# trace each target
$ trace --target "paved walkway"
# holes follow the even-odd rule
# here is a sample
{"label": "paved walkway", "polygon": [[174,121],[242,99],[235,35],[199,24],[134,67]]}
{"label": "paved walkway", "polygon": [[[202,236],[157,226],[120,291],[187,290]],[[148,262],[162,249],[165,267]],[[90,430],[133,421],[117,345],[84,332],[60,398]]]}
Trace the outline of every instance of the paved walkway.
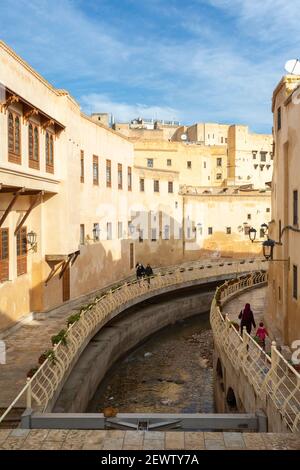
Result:
{"label": "paved walkway", "polygon": [[235,450],[300,450],[300,434],[254,433],[224,432],[182,432],[178,431],[160,432],[131,431],[69,430],[34,430],[16,429],[12,430],[0,429],[0,449],[11,450],[21,449],[26,450],[55,450],[59,449],[70,450]]}
{"label": "paved walkway", "polygon": [[[240,323],[238,316],[240,312],[244,307],[246,303],[250,303],[251,308],[253,312],[256,325],[258,326],[260,321],[263,321],[263,318],[265,310],[265,306],[267,291],[267,287],[261,287],[250,290],[239,296],[234,298],[226,304],[223,309],[223,313],[228,313],[230,320]],[[252,336],[256,331],[254,328],[252,331]]]}

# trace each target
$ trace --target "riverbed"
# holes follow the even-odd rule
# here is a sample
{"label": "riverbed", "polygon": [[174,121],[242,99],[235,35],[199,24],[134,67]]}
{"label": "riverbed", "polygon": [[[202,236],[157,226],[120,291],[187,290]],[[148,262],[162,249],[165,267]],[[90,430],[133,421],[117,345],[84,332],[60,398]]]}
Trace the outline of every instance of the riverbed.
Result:
{"label": "riverbed", "polygon": [[103,412],[108,409],[117,412],[129,412],[141,413],[154,412],[169,413],[173,412],[182,413],[214,413],[212,359],[213,345],[212,334],[209,323],[209,314],[202,313],[162,329],[124,357],[113,366],[98,388],[88,407],[87,412]]}

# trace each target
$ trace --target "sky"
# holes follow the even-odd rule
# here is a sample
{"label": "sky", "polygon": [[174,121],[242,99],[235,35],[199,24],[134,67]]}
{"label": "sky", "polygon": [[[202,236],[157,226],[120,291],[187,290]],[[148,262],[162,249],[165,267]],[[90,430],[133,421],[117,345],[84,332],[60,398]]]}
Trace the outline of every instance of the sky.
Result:
{"label": "sky", "polygon": [[84,112],[108,112],[113,114],[116,121],[125,122],[138,117],[178,120],[187,125],[197,122],[211,122],[247,124],[253,132],[271,132],[272,124],[271,104],[272,92],[284,73],[284,65],[287,60],[300,57],[300,35],[299,18],[300,0],[184,0],[35,0],[0,0],[0,38],[57,88],[66,89],[79,102]]}

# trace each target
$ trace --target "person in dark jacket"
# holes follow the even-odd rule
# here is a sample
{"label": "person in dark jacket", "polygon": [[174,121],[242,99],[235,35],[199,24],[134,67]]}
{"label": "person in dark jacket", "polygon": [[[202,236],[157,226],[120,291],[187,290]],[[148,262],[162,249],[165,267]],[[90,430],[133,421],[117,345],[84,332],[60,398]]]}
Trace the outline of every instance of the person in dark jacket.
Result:
{"label": "person in dark jacket", "polygon": [[241,329],[241,336],[243,333],[243,327],[245,326],[248,334],[251,334],[252,325],[255,329],[256,328],[256,324],[254,318],[254,316],[249,303],[246,303],[244,308],[240,313],[238,318],[242,321],[240,325]]}
{"label": "person in dark jacket", "polygon": [[152,275],[153,277],[153,271],[149,263],[148,263],[145,269],[145,275],[147,278],[148,286],[150,289],[150,279]]}
{"label": "person in dark jacket", "polygon": [[144,266],[140,263],[137,263],[136,266],[136,276],[139,284],[140,286],[140,282],[142,278],[143,278],[145,274],[145,270]]}

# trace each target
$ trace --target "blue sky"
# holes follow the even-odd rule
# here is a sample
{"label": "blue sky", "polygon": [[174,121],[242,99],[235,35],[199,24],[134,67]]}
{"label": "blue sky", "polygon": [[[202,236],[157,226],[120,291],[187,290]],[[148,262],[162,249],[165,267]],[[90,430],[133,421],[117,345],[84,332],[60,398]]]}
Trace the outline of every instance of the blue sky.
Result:
{"label": "blue sky", "polygon": [[286,60],[300,56],[299,0],[179,0],[21,0],[0,0],[0,24],[1,38],[56,87],[68,90],[77,100],[86,112],[112,112],[117,120],[124,121],[140,116],[167,119],[176,119],[186,124],[203,121],[248,124],[253,131],[270,133],[272,125],[271,104],[272,91],[283,74]]}

